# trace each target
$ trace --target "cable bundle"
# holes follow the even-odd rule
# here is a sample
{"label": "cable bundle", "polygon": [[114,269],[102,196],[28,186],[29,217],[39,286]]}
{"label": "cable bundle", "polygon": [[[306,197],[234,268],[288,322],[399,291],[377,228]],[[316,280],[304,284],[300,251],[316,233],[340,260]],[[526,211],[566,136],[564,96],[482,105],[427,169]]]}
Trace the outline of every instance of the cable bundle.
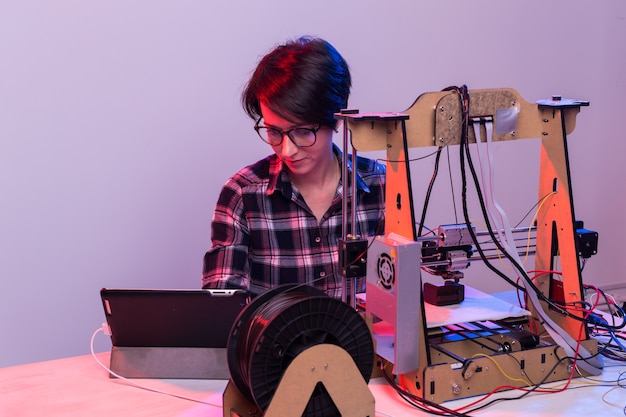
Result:
{"label": "cable bundle", "polygon": [[[353,309],[346,304],[328,296],[323,292],[312,287],[288,285],[275,288],[259,296],[242,311],[230,332],[228,347],[228,364],[232,380],[243,396],[263,410],[267,408],[287,367],[298,354],[310,347],[320,344],[333,344],[342,348],[351,356],[365,381],[369,381],[374,361],[374,350],[370,330],[362,317]],[[321,417],[338,415],[337,409],[323,386],[319,384],[312,395],[304,414],[307,417]]]}

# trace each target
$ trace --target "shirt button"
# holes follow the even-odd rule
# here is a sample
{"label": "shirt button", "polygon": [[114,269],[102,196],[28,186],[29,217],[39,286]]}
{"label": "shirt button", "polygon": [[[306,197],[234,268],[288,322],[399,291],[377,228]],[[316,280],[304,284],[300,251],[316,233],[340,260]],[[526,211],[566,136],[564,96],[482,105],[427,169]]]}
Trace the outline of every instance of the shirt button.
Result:
{"label": "shirt button", "polygon": [[320,238],[319,236],[315,238],[315,242],[318,243],[322,242],[321,241],[321,236]]}
{"label": "shirt button", "polygon": [[324,277],[326,274],[323,270],[320,274],[320,277]]}

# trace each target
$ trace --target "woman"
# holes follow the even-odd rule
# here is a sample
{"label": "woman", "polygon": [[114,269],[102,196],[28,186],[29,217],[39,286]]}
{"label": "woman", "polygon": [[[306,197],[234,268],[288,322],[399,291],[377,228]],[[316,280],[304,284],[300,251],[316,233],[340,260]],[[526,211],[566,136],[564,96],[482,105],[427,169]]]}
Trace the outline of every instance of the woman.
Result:
{"label": "woman", "polygon": [[[337,50],[324,39],[303,37],[279,46],[262,58],[243,92],[242,101],[245,111],[256,122],[254,128],[261,139],[271,146],[273,154],[239,171],[226,182],[219,196],[212,223],[212,248],[205,253],[202,283],[204,288],[243,288],[255,295],[280,284],[295,283],[311,285],[323,290],[332,297],[341,298],[342,277],[338,259],[337,245],[342,233],[342,204],[341,151],[332,141],[338,126],[334,114],[347,107],[351,84],[350,68]],[[355,166],[357,173],[357,216],[354,233],[364,237],[382,233],[384,208],[384,166],[367,158],[358,158],[356,164],[349,163],[350,173]]]}

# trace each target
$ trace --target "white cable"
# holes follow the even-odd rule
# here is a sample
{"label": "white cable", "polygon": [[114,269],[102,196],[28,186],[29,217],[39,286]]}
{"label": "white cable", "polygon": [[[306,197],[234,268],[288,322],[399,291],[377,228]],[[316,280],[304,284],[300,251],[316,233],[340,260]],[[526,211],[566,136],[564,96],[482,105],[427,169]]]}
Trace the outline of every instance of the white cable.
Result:
{"label": "white cable", "polygon": [[[487,149],[487,158],[483,158],[481,150],[482,136],[479,129],[476,128],[476,123],[472,124],[476,140],[476,146],[482,182],[483,198],[486,203],[485,208],[491,223],[495,225],[495,232],[498,234],[499,240],[504,246],[509,247],[508,238],[502,235],[503,231],[506,230],[503,222],[502,211],[499,205],[495,202],[494,195],[493,175],[494,169],[492,168],[493,158],[491,154],[491,149],[489,145],[491,134],[491,122],[486,122],[485,126],[487,138],[485,145]],[[492,207],[496,208],[500,216],[497,218],[493,215]],[[517,254],[517,250],[514,250],[515,254]]]}
{"label": "white cable", "polygon": [[[222,409],[223,406],[196,399],[151,388],[124,377],[116,373],[99,360],[94,350],[94,343],[96,335],[101,331],[105,334],[104,327],[108,325],[105,322],[101,327],[95,330],[91,337],[90,344],[90,351],[93,358],[99,366],[100,366],[110,374],[119,379],[124,381],[137,388],[143,389],[152,392],[166,395],[181,399],[198,403]],[[380,411],[376,410],[374,414],[389,417],[394,417],[393,415]]]}
{"label": "white cable", "polygon": [[621,386],[615,386],[617,387],[613,387],[603,394],[601,398],[604,403],[610,406],[623,410],[625,409],[625,406],[622,404],[612,402],[607,399],[610,393],[619,389],[623,389],[623,387]]}
{"label": "white cable", "polygon": [[97,363],[110,374],[115,377],[135,387],[146,390],[152,392],[162,394],[181,399],[215,407],[222,409],[222,405],[211,403],[204,401],[176,394],[163,391],[146,386],[129,379],[118,374],[113,371],[98,359],[94,350],[94,341],[96,336],[100,331],[104,332],[105,323],[103,326],[94,331],[91,337],[90,346],[90,351],[92,356]]}

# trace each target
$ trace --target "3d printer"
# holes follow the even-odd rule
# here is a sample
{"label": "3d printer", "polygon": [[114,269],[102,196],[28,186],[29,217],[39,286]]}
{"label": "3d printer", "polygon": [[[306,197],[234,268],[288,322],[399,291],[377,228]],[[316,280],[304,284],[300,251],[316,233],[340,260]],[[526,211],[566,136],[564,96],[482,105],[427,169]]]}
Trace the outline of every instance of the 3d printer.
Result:
{"label": "3d printer", "polygon": [[[359,151],[386,150],[387,174],[385,235],[374,238],[367,253],[367,314],[387,326],[374,327],[378,354],[391,364],[391,371],[409,392],[437,403],[487,393],[501,386],[521,386],[567,379],[576,365],[583,374],[598,374],[602,366],[597,357],[597,342],[588,337],[581,305],[583,298],[580,258],[589,257],[597,251],[597,233],[584,230],[574,215],[566,136],[574,129],[576,115],[588,102],[563,99],[557,96],[532,104],[525,101],[513,89],[469,90],[464,86],[421,95],[405,113],[364,113],[350,112],[341,115],[351,133],[352,147]],[[482,175],[483,180],[493,174],[472,166],[469,148],[471,143],[483,149],[493,142],[525,138],[541,138],[539,199],[550,202],[540,205],[533,230],[535,242],[535,270],[549,272],[533,280],[522,266],[511,228],[491,195],[486,191],[478,196],[485,215],[486,231],[478,232],[468,216],[464,198],[464,223],[440,226],[434,233],[423,236],[418,233],[412,194],[408,149],[413,147],[458,145],[461,153],[463,184]],[[500,257],[506,258],[516,270],[520,283],[509,282],[524,292],[528,311],[514,311],[511,317],[463,314],[460,322],[432,323],[425,304],[446,305],[460,304],[449,311],[462,310],[466,294],[460,280],[463,271],[473,259],[485,262],[497,274],[478,238],[479,234],[488,234]],[[443,277],[444,285],[422,285],[422,270]],[[475,300],[489,305],[499,301],[488,298]],[[556,257],[562,270],[553,274]]]}

